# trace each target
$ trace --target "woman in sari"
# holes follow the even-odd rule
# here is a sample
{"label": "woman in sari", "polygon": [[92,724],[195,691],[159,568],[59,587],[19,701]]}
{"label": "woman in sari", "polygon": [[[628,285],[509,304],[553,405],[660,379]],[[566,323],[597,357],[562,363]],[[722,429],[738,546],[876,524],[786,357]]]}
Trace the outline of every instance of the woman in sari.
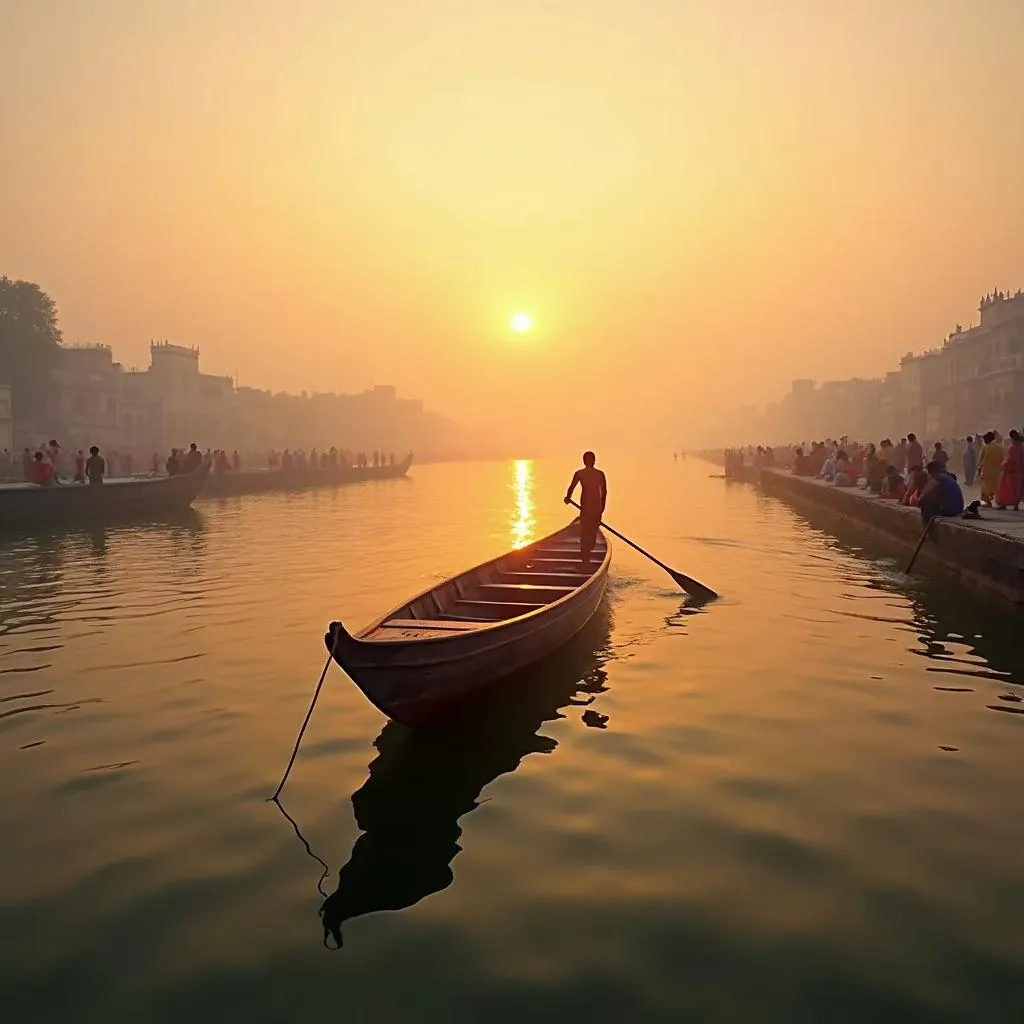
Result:
{"label": "woman in sari", "polygon": [[981,500],[990,508],[999,483],[1001,466],[1004,458],[1002,448],[996,439],[994,431],[989,431],[984,434],[984,445],[980,454],[978,475]]}
{"label": "woman in sari", "polygon": [[1001,509],[1012,507],[1014,511],[1019,511],[1020,502],[1024,496],[1024,440],[1018,430],[1010,430],[1009,435],[1010,444],[1001,467],[1002,471],[995,499],[997,507]]}

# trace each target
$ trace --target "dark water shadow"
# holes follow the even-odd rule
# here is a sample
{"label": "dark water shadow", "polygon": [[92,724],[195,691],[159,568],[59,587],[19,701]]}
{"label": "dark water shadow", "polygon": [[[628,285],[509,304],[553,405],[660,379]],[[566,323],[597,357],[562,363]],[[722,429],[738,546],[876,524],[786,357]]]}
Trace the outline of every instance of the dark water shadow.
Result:
{"label": "dark water shadow", "polygon": [[[352,796],[354,815],[361,833],[346,864],[340,869],[336,891],[326,897],[320,911],[325,946],[341,947],[343,924],[353,918],[385,910],[402,910],[450,886],[454,878],[451,862],[460,851],[461,818],[479,806],[481,791],[500,775],[513,772],[527,755],[553,753],[558,743],[541,732],[544,723],[566,717],[566,709],[587,705],[606,688],[611,614],[606,601],[588,627],[550,659],[461,707],[457,714],[430,729],[413,730],[389,721],[374,743],[379,755],[370,763],[366,781]],[[323,864],[293,822],[297,834],[317,863]],[[589,708],[583,721],[587,726],[596,719]],[[608,716],[600,715],[602,728]]]}

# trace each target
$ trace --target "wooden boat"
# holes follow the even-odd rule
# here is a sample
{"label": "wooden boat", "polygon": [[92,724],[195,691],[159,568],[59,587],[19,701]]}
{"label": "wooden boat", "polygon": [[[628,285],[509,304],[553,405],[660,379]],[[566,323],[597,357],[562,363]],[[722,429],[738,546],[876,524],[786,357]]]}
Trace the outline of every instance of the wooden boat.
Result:
{"label": "wooden boat", "polygon": [[160,478],[140,478],[108,479],[101,485],[67,483],[42,486],[31,483],[0,484],[0,529],[102,522],[128,518],[159,516],[180,512],[188,508],[201,490],[209,473],[205,466],[192,473]]}
{"label": "wooden boat", "polygon": [[462,851],[462,818],[481,805],[481,792],[501,774],[514,772],[523,759],[534,753],[550,754],[558,746],[555,738],[545,733],[544,724],[564,717],[580,695],[598,694],[604,690],[606,649],[610,627],[608,608],[603,604],[584,628],[551,657],[460,706],[433,728],[410,730],[393,720],[386,723],[374,744],[378,754],[369,766],[367,779],[351,798],[353,815],[360,832],[347,863],[339,869],[337,890],[325,899],[321,909],[323,932],[341,946],[344,923],[366,914],[404,909],[448,887],[453,880],[452,860]]}
{"label": "wooden boat", "polygon": [[352,636],[340,622],[332,622],[324,639],[334,658],[373,704],[388,717],[414,727],[430,723],[467,696],[506,678],[551,654],[579,632],[593,616],[603,598],[612,547],[601,533],[588,567],[580,559],[578,521],[520,550],[513,551],[434,586]]}
{"label": "wooden boat", "polygon": [[218,497],[291,490],[331,487],[364,481],[396,479],[406,476],[414,456],[410,453],[404,459],[393,464],[366,467],[338,466],[323,468],[260,469],[233,471],[211,474],[203,491],[203,497]]}

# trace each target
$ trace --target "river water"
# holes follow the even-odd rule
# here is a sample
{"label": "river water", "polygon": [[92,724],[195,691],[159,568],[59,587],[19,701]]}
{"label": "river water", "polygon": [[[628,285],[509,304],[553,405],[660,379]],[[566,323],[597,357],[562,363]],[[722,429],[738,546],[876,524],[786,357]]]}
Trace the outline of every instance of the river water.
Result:
{"label": "river water", "polygon": [[[409,479],[319,492],[196,502],[195,514],[173,523],[7,539],[0,546],[0,998],[3,1020],[88,1022],[477,1021],[939,1022],[1020,1020],[1024,1000],[1024,656],[1018,615],[942,585],[903,577],[887,552],[861,550],[750,488],[713,478],[716,468],[692,459],[675,464],[609,463],[609,521],[724,596],[706,609],[688,608],[664,573],[618,543],[606,607],[585,634],[558,657],[437,732],[413,735],[386,723],[334,666],[279,807],[269,802],[326,656],[322,635],[332,617],[357,627],[433,582],[567,521],[560,497],[572,464],[521,462],[414,467]],[[327,949],[319,909],[329,901]]]}

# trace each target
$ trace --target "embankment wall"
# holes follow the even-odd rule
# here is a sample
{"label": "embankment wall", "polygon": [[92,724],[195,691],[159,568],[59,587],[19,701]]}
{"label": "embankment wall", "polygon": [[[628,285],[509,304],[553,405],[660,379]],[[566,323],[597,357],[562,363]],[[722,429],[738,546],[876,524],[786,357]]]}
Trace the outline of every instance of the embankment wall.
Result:
{"label": "embankment wall", "polygon": [[[962,583],[997,596],[1024,607],[1024,541],[960,519],[939,519],[933,525],[930,537],[923,545],[914,570],[939,571],[953,575]],[[919,512],[873,496],[861,490],[844,489],[777,470],[757,470],[744,466],[744,478],[758,484],[764,493],[786,500],[795,507],[819,513],[823,521],[830,517],[837,522],[899,542],[906,550],[908,560],[921,535],[922,523]]]}

